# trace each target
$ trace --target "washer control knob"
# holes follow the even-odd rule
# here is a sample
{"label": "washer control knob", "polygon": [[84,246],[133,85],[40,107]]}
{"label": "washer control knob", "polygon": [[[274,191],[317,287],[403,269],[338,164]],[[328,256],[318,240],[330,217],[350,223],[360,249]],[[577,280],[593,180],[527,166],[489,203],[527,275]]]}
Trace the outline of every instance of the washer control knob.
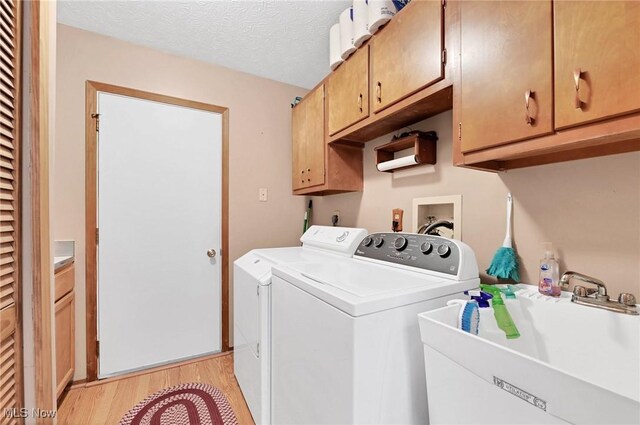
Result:
{"label": "washer control knob", "polygon": [[366,236],[362,241],[362,245],[367,247],[371,245],[372,243],[372,238],[370,236]]}
{"label": "washer control knob", "polygon": [[378,248],[382,247],[382,246],[384,243],[384,239],[381,237],[376,237],[373,242],[375,247]]}
{"label": "washer control knob", "polygon": [[342,242],[346,240],[349,234],[349,231],[344,231],[342,234],[337,237],[336,238],[336,242]]}
{"label": "washer control knob", "polygon": [[402,236],[399,237],[394,240],[394,247],[399,251],[400,251],[404,250],[407,246],[408,242],[406,238]]}
{"label": "washer control knob", "polygon": [[443,258],[445,258],[449,256],[451,252],[451,248],[447,245],[446,244],[442,244],[438,246],[437,251],[438,255]]}
{"label": "washer control knob", "polygon": [[427,254],[431,253],[433,249],[433,245],[429,242],[425,242],[421,244],[420,249],[422,253],[426,255]]}

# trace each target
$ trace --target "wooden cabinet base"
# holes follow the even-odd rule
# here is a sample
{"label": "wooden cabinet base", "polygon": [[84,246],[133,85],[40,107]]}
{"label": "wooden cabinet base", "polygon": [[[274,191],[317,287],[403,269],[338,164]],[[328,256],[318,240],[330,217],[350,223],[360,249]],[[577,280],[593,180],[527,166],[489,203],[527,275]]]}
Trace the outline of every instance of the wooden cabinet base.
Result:
{"label": "wooden cabinet base", "polygon": [[324,184],[292,191],[294,195],[327,195],[351,192],[358,192],[363,190],[363,150],[361,146],[339,145],[326,145],[326,176]]}
{"label": "wooden cabinet base", "polygon": [[[55,306],[55,342],[56,364],[56,397],[59,398],[68,384],[70,383],[73,377],[75,364],[75,305],[74,276],[73,278],[74,269],[73,265],[63,268],[55,274],[56,299]],[[58,297],[59,292],[64,295]]]}
{"label": "wooden cabinet base", "polygon": [[523,141],[488,149],[462,154],[459,141],[454,142],[454,161],[456,165],[491,171],[498,171],[602,156],[636,151],[640,151],[640,113],[560,131],[548,136]]}
{"label": "wooden cabinet base", "polygon": [[64,266],[55,272],[54,281],[54,292],[55,296],[54,300],[57,301],[72,290],[74,288],[75,276],[75,266],[73,262]]}
{"label": "wooden cabinet base", "polygon": [[426,88],[382,111],[365,119],[354,125],[330,137],[329,142],[333,144],[344,144],[353,143],[358,144],[369,141],[420,121],[452,109],[453,103],[453,90],[451,80],[447,79]]}
{"label": "wooden cabinet base", "polygon": [[[472,48],[476,33],[480,38],[496,33],[495,28],[484,31],[495,19],[508,26],[495,37],[513,34],[505,43],[481,43],[473,49],[462,49],[462,72],[455,75],[453,104],[454,164],[487,171],[499,171],[636,151],[640,151],[640,107],[637,70],[640,57],[637,51],[626,46],[637,45],[640,35],[638,28],[640,6],[635,2],[574,2],[554,1],[552,14],[549,2],[464,3],[461,26],[463,35]],[[477,66],[470,66],[470,76],[464,84],[465,63],[473,65],[473,58],[463,57],[469,51],[484,58],[498,57],[497,65],[486,66],[486,79],[495,78],[501,85],[482,92],[476,86],[465,92],[464,86],[470,84],[470,79],[482,77]],[[503,96],[502,90],[519,82],[520,94],[511,109],[521,111],[515,115],[511,113],[509,103],[496,102],[494,97]],[[526,42],[517,38],[533,34],[536,27],[545,35],[536,55],[521,46]],[[552,24],[554,84],[550,94],[548,86],[549,31]],[[518,130],[510,127],[518,120],[521,130],[531,117],[533,126],[544,123],[537,131]],[[494,127],[479,127],[468,120],[474,113],[476,120],[492,120]],[[495,17],[499,10],[506,16],[518,16],[529,21],[499,19]],[[465,115],[465,103],[475,109]],[[518,25],[515,29],[507,28],[511,21]],[[530,99],[534,101],[532,112],[528,108]],[[504,69],[495,67],[505,67],[509,74],[503,76]],[[542,107],[537,112],[544,114],[538,117],[535,107]],[[482,103],[488,98],[494,105]],[[520,57],[516,67],[511,63]],[[553,111],[549,101],[553,95]],[[490,129],[502,125],[497,132]],[[498,4],[499,9],[489,9]]]}

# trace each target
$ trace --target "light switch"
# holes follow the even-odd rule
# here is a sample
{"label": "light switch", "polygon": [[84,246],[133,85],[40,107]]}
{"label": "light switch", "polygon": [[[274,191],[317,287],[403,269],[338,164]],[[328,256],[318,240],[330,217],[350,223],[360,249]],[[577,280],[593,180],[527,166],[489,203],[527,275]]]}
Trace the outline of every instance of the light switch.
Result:
{"label": "light switch", "polygon": [[268,192],[267,188],[259,188],[259,201],[262,202],[267,202],[268,198]]}

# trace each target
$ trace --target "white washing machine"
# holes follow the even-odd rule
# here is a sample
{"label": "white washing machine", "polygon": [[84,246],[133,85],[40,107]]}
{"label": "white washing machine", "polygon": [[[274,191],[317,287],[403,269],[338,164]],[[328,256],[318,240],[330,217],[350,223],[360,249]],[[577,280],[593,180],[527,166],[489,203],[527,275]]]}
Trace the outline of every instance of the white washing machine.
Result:
{"label": "white washing machine", "polygon": [[365,229],[319,226],[311,226],[301,238],[302,247],[254,249],[234,262],[234,371],[239,384],[256,424],[270,424],[270,388],[271,384],[270,363],[271,270],[274,265],[291,263],[322,262],[334,259],[351,257],[359,243],[368,234]]}
{"label": "white washing machine", "polygon": [[462,242],[428,235],[389,233],[377,233],[366,237],[357,248],[354,257],[278,265],[273,268],[272,303],[272,423],[277,424],[428,424],[428,413],[423,354],[417,314],[446,305],[447,300],[459,297],[461,292],[478,287],[480,282],[475,256],[471,248]]}

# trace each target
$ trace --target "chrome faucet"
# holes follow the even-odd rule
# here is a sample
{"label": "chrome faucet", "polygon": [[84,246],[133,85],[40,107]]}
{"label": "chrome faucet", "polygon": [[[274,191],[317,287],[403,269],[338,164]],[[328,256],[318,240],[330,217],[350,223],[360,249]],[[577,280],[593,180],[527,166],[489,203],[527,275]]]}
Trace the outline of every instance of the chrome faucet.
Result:
{"label": "chrome faucet", "polygon": [[577,279],[583,282],[595,285],[597,288],[589,288],[579,285],[574,285],[573,293],[571,301],[578,304],[601,308],[611,311],[635,315],[639,314],[636,305],[636,300],[634,294],[624,293],[619,294],[618,301],[611,301],[604,283],[599,279],[586,275],[571,271],[566,271],[560,279],[559,285],[563,288],[568,288],[571,279]]}
{"label": "chrome faucet", "polygon": [[571,279],[577,279],[583,281],[581,282],[590,283],[596,285],[598,289],[578,287],[586,289],[586,295],[591,295],[597,292],[597,296],[598,295],[602,297],[607,296],[607,291],[606,286],[602,280],[586,275],[571,271],[566,271],[562,276],[560,280],[560,287],[567,288]]}

